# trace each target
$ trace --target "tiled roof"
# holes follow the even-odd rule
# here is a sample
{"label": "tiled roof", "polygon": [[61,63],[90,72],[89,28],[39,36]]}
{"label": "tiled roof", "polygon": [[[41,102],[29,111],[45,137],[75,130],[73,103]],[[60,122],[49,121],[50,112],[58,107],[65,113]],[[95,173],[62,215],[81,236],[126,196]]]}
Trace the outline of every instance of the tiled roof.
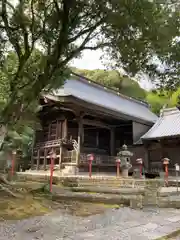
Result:
{"label": "tiled roof", "polygon": [[142,140],[151,139],[157,139],[171,137],[180,136],[180,111],[176,108],[166,108],[168,109],[163,109],[159,118],[157,121],[149,131],[141,137]]}
{"label": "tiled roof", "polygon": [[157,118],[155,114],[151,112],[147,104],[145,103],[131,98],[115,92],[104,87],[94,83],[95,82],[88,81],[82,78],[83,79],[72,79],[74,78],[67,80],[64,85],[63,88],[58,89],[55,94],[57,96],[72,96],[79,99],[86,101],[87,103],[91,103],[119,113],[138,119],[151,124],[156,122]]}

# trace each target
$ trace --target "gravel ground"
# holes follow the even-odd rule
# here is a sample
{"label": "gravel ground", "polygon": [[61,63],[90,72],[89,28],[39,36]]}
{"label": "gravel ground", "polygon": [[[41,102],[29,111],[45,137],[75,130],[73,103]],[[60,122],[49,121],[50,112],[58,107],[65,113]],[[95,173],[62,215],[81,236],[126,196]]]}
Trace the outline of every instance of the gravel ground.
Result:
{"label": "gravel ground", "polygon": [[84,240],[88,239],[99,240],[113,240],[130,239],[134,240],[149,239],[155,239],[156,237],[164,235],[173,231],[180,226],[180,210],[154,209],[147,209],[143,211],[139,211],[128,208],[121,208],[119,209],[108,209],[105,213],[84,218],[68,215],[59,210],[45,216],[18,221],[8,221],[0,223],[0,240],[41,240],[62,240],[60,239],[69,240]]}

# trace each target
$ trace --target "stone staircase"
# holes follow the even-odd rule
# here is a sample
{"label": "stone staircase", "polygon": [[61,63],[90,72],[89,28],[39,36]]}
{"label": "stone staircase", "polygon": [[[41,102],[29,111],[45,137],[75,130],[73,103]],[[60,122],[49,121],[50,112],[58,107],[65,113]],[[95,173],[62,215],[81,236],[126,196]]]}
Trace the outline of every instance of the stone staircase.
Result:
{"label": "stone staircase", "polygon": [[[53,188],[60,195],[59,197],[70,199],[76,199],[88,201],[97,201],[103,202],[103,198],[105,202],[124,203],[124,201],[129,203],[132,208],[153,207],[165,207],[180,208],[180,191],[178,195],[175,192],[171,194],[172,190],[167,193],[168,188],[166,191],[159,192],[163,189],[162,186],[163,182],[159,180],[148,180],[126,179],[111,177],[94,177],[89,179],[88,177],[66,177],[54,176],[53,183],[54,183]],[[49,175],[17,173],[18,180],[22,183],[27,182],[45,183],[49,182]],[[64,187],[60,186],[61,183]],[[61,191],[61,194],[58,192]]]}
{"label": "stone staircase", "polygon": [[95,178],[97,177],[91,178],[80,178],[80,176],[77,180],[78,182],[78,186],[81,187],[101,187],[107,187],[118,188],[116,187],[125,188],[141,188],[145,186],[145,181],[141,180],[129,179],[125,179],[113,177],[101,177]]}

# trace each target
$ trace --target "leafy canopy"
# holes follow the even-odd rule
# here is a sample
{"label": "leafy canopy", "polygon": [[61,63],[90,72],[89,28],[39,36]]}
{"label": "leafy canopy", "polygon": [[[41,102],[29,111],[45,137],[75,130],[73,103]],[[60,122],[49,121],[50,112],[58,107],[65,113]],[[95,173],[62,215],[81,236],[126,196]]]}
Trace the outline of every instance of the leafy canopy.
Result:
{"label": "leafy canopy", "polygon": [[[0,0],[0,94],[0,123],[6,126],[9,135],[18,142],[19,140],[14,136],[22,136],[25,131],[22,126],[34,127],[34,116],[38,108],[38,101],[40,92],[59,87],[63,82],[69,73],[69,64],[71,60],[81,55],[82,51],[87,49],[94,50],[100,48],[104,48],[106,54],[108,54],[117,67],[122,67],[129,73],[135,74],[140,71],[144,71],[150,73],[154,76],[164,77],[162,82],[167,86],[175,76],[176,78],[179,65],[178,59],[179,55],[178,41],[173,43],[174,37],[179,36],[179,5],[170,6],[165,0],[160,5],[158,1],[136,0],[100,0],[23,0],[14,1],[15,5],[9,0]],[[118,73],[111,71],[110,76],[105,76],[107,84],[111,84],[108,79],[114,79],[114,87],[126,92],[129,95],[133,94],[131,89],[124,87],[129,80],[116,75]],[[155,55],[163,65],[170,67],[171,71],[166,71],[167,74],[159,74],[152,59]],[[135,87],[140,91],[143,97],[144,92],[138,88],[138,84],[134,82],[132,89]],[[178,83],[178,79],[174,83],[175,87]],[[98,73],[95,78],[99,80]],[[15,135],[9,134],[15,131]]]}
{"label": "leafy canopy", "polygon": [[[1,115],[2,121],[15,120],[27,107],[31,101],[38,98],[40,92],[45,88],[51,88],[54,84],[57,86],[62,84],[64,77],[68,72],[68,64],[74,58],[79,56],[83,50],[90,49],[95,50],[102,47],[106,47],[108,53],[118,66],[124,67],[129,72],[134,74],[140,71],[148,71],[153,74],[157,73],[157,69],[150,62],[154,55],[158,57],[162,63],[166,63],[170,66],[179,66],[172,52],[175,54],[177,48],[177,44],[172,45],[172,41],[175,36],[179,36],[179,5],[169,5],[169,1],[155,1],[139,0],[112,0],[83,0],[17,0],[14,6],[10,0],[2,0],[0,7],[0,32],[1,46],[0,46],[2,66],[7,55],[7,50],[12,49],[15,53],[17,61],[17,65],[10,77],[10,86],[11,96],[5,106]],[[14,105],[18,105],[21,110],[14,118],[11,112]],[[35,51],[36,47],[42,53],[38,55]]]}

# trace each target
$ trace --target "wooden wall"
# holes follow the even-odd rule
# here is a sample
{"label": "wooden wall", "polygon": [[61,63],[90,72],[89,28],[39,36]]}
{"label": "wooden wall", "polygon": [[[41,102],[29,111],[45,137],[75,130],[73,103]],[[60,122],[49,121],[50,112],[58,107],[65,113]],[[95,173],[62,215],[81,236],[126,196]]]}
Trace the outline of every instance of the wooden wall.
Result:
{"label": "wooden wall", "polygon": [[174,175],[175,173],[175,166],[174,168],[175,163],[179,163],[180,165],[180,139],[176,138],[172,139],[167,139],[156,141],[150,141],[149,143],[148,150],[149,168],[152,169],[159,169],[159,171],[163,171],[164,169],[162,162],[162,159],[165,158],[165,157],[170,159],[169,167],[170,173]]}

